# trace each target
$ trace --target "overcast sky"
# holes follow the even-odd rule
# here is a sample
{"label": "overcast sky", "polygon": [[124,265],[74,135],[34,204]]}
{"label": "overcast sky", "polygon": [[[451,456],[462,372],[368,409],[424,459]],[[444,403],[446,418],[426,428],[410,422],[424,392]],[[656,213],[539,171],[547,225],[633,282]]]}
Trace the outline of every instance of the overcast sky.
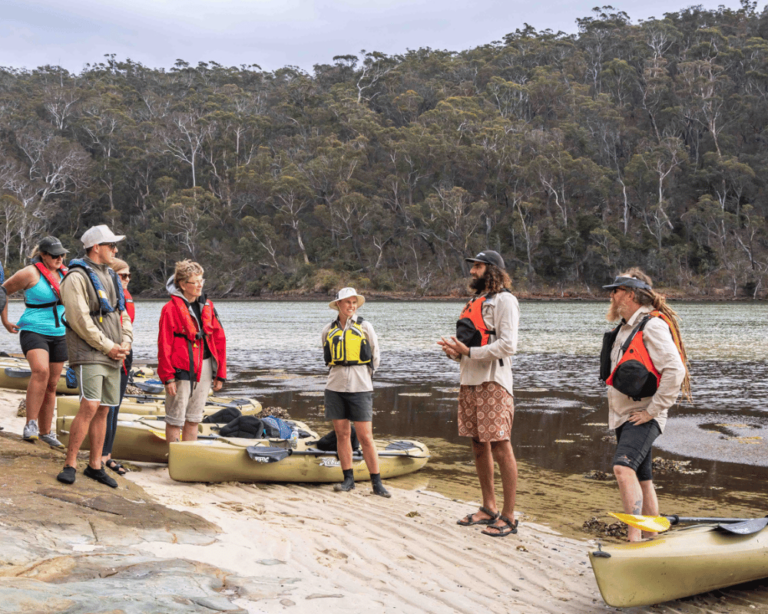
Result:
{"label": "overcast sky", "polygon": [[[151,67],[171,67],[178,57],[192,64],[211,60],[226,65],[257,64],[267,71],[293,64],[311,72],[313,64],[330,63],[335,55],[358,53],[362,49],[394,54],[422,47],[459,51],[497,40],[527,23],[537,28],[576,32],[576,18],[589,16],[597,0],[320,0],[0,0],[0,66],[32,68],[46,64],[59,65],[78,73],[86,63],[102,62],[105,54],[114,53],[120,59],[129,58]],[[633,22],[700,3],[710,10],[721,4],[738,9],[738,0],[687,2],[676,0],[627,0],[612,5],[628,13]],[[762,10],[767,0],[760,0],[758,10]]]}

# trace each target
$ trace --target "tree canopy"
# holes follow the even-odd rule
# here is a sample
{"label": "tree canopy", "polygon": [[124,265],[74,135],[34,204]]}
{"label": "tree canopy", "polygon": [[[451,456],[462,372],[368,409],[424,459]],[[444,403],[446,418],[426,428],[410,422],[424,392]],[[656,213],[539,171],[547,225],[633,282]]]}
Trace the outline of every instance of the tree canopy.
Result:
{"label": "tree canopy", "polygon": [[210,61],[193,66],[179,59],[169,71],[110,56],[74,74],[53,65],[30,70],[0,67],[0,255],[7,268],[19,267],[39,237],[54,233],[72,250],[86,227],[103,222],[129,237],[122,251],[133,267],[136,292],[160,294],[176,260],[192,257],[205,267],[209,291],[219,296],[253,296],[286,291],[326,292],[349,283],[362,289],[434,295],[461,291],[468,271],[464,258],[488,247],[502,253],[518,289],[590,289],[624,268],[641,265],[658,283],[690,292],[765,297],[768,271],[768,137],[768,11],[756,12],[756,2],[743,0],[740,9],[694,7],[634,25],[626,14],[607,5],[578,21],[578,34],[537,30],[528,25],[486,45],[460,52],[424,48],[393,56],[362,50],[315,66],[312,75],[291,65],[269,73],[255,64],[227,67]]}

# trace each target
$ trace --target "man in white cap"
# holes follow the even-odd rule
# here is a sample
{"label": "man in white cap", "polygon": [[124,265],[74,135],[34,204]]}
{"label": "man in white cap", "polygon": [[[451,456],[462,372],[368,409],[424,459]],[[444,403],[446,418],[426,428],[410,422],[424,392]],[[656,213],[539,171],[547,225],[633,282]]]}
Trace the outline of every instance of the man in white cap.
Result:
{"label": "man in white cap", "polygon": [[81,402],[79,410],[71,425],[68,449],[64,468],[57,478],[61,483],[70,484],[75,482],[77,453],[87,433],[90,441],[90,459],[83,475],[116,489],[118,483],[106,473],[102,466],[101,454],[106,430],[106,418],[110,406],[118,405],[120,400],[120,366],[130,350],[133,337],[131,320],[125,308],[125,301],[120,281],[110,267],[118,250],[116,245],[126,237],[114,234],[105,224],[89,228],[81,238],[86,251],[86,258],[71,260],[69,270],[61,285],[61,298],[65,308],[67,346],[70,366],[76,371]]}
{"label": "man in white cap", "polygon": [[337,438],[337,451],[344,477],[343,483],[334,485],[334,490],[346,492],[356,488],[352,466],[351,421],[355,423],[355,428],[371,478],[374,494],[387,498],[391,496],[382,483],[379,469],[378,458],[372,434],[372,375],[379,366],[380,354],[377,337],[371,323],[356,314],[357,309],[365,303],[365,298],[357,293],[354,288],[348,287],[340,290],[334,300],[329,303],[329,307],[339,312],[338,318],[324,328],[321,337],[325,361],[329,371],[324,397],[325,417],[332,420]]}

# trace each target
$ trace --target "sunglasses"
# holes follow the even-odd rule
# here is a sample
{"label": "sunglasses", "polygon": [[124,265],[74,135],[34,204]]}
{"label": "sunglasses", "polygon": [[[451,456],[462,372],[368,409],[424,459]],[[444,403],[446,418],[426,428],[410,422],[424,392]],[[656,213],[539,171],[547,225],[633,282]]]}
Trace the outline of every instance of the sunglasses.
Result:
{"label": "sunglasses", "polygon": [[620,291],[627,291],[623,288],[615,288],[611,291],[611,295],[613,295]]}
{"label": "sunglasses", "polygon": [[116,250],[118,246],[117,243],[111,242],[113,243],[101,243],[98,245],[107,247],[112,250]]}
{"label": "sunglasses", "polygon": [[205,279],[200,279],[202,280],[194,281],[185,281],[180,283],[182,283],[192,285],[200,285],[200,286],[204,285],[205,281]]}
{"label": "sunglasses", "polygon": [[122,273],[118,276],[123,280],[130,280],[131,278],[131,274],[129,273]]}
{"label": "sunglasses", "polygon": [[47,253],[44,254],[53,259],[62,259],[64,258],[64,254],[55,255]]}

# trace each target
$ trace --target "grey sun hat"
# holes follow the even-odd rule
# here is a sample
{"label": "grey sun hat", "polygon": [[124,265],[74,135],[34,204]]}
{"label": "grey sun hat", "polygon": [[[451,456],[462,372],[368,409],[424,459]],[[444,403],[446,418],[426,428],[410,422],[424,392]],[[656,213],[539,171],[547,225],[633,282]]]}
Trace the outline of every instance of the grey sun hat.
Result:
{"label": "grey sun hat", "polygon": [[652,290],[652,287],[648,284],[640,279],[624,276],[617,276],[614,280],[612,284],[601,286],[606,290],[610,290],[621,287],[644,289]]}
{"label": "grey sun hat", "polygon": [[357,297],[357,308],[359,308],[365,303],[365,299],[362,295],[358,294],[354,288],[350,287],[345,287],[338,291],[335,299],[329,303],[329,308],[333,309],[337,311],[339,310],[337,303],[337,301],[352,297]]}
{"label": "grey sun hat", "polygon": [[69,252],[64,248],[60,240],[53,236],[46,236],[38,244],[39,251],[44,252],[50,255],[55,256],[63,255]]}
{"label": "grey sun hat", "polygon": [[89,228],[82,236],[81,240],[86,249],[102,243],[115,243],[123,240],[127,237],[123,235],[116,235],[111,231],[107,225],[100,225]]}
{"label": "grey sun hat", "polygon": [[498,252],[491,250],[484,250],[478,254],[473,258],[465,258],[465,262],[478,262],[493,265],[505,271],[505,265],[502,257]]}

